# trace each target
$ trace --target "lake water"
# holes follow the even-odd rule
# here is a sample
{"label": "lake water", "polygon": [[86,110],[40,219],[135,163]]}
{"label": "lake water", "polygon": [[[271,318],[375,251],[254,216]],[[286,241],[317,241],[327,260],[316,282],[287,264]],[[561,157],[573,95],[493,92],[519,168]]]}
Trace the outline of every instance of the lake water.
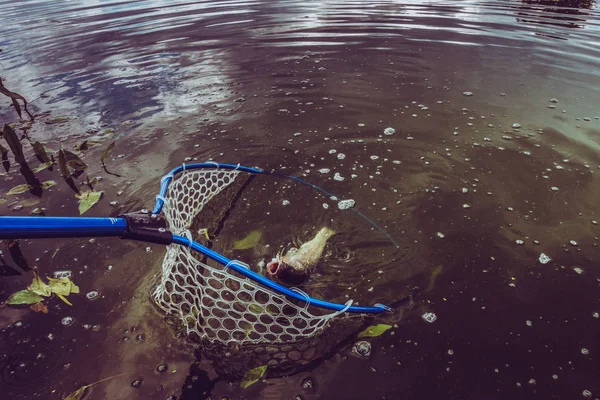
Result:
{"label": "lake water", "polygon": [[[101,177],[93,185],[105,195],[85,216],[111,216],[152,206],[162,175],[183,162],[213,160],[270,169],[297,176],[356,203],[356,208],[381,228],[381,232],[355,214],[336,211],[335,203],[306,188],[254,181],[220,230],[215,249],[253,265],[267,261],[283,248],[309,239],[320,225],[333,225],[338,232],[305,290],[314,296],[344,303],[349,297],[363,304],[391,304],[414,292],[413,304],[401,313],[372,321],[395,326],[370,342],[373,350],[368,360],[351,356],[351,343],[337,344],[325,360],[290,376],[273,376],[246,389],[220,375],[210,360],[167,323],[150,301],[165,250],[164,246],[102,238],[21,240],[19,246],[27,263],[17,262],[3,245],[0,300],[27,286],[33,277],[26,267],[37,267],[41,277],[69,269],[82,292],[69,296],[72,307],[55,298],[46,301],[49,313],[36,313],[26,307],[0,306],[0,391],[9,399],[62,399],[81,386],[123,373],[88,390],[88,399],[346,399],[573,399],[600,398],[600,349],[599,184],[600,164],[600,15],[595,1],[441,1],[419,2],[369,1],[16,1],[0,0],[0,74],[6,87],[26,97],[37,121],[16,125],[30,168],[39,166],[29,141],[43,143],[48,153],[77,146],[87,139],[91,148],[77,153],[90,166],[74,184],[85,190],[85,178]],[[40,195],[7,195],[8,190],[25,182],[15,163],[0,179],[1,215],[27,215],[40,206],[51,216],[79,215],[77,199],[56,168],[37,173],[40,181],[56,180],[57,184]],[[262,232],[260,250],[234,252],[231,246],[254,230]],[[1,124],[19,120],[8,97],[1,96]],[[117,144],[105,161],[110,175],[101,166],[102,153],[113,139]],[[430,324],[421,317],[432,312],[438,318]],[[301,388],[306,377],[313,381],[313,389]],[[85,295],[93,290],[100,295],[91,301]],[[540,263],[542,253],[552,260]]]}

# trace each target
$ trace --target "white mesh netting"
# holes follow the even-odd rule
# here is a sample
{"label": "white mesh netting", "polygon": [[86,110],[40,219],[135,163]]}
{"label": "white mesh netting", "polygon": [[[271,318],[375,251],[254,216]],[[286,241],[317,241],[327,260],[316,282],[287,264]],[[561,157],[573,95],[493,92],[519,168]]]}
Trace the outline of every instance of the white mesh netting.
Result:
{"label": "white mesh netting", "polygon": [[[165,312],[179,317],[185,326],[188,336],[194,335],[212,342],[229,343],[255,343],[294,342],[316,335],[324,329],[329,321],[342,312],[335,312],[323,315],[312,314],[307,307],[296,305],[285,297],[244,277],[235,275],[224,266],[211,262],[212,266],[199,261],[200,254],[183,246],[170,245],[163,261],[161,280],[154,293],[155,302]],[[198,170],[185,172],[172,181],[167,192],[163,213],[173,234],[191,237],[189,229],[195,217],[211,199],[234,181],[239,172],[228,170]]]}

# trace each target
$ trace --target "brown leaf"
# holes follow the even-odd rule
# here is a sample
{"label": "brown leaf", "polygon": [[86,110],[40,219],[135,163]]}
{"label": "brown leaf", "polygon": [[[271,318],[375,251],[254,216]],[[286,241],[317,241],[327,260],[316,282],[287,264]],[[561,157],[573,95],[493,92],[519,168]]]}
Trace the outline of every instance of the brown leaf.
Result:
{"label": "brown leaf", "polygon": [[25,158],[23,152],[22,146],[14,130],[7,124],[5,124],[3,130],[3,137],[7,142],[15,158],[15,161],[20,164],[25,164]]}
{"label": "brown leaf", "polygon": [[7,149],[0,144],[0,150],[2,161],[3,166],[6,172],[9,172],[10,167],[10,163],[8,159],[8,149]]}
{"label": "brown leaf", "polygon": [[40,302],[30,305],[30,309],[34,311],[35,312],[41,312],[45,314],[46,314],[49,312],[48,308],[44,303]]}
{"label": "brown leaf", "polygon": [[63,154],[64,153],[67,166],[68,166],[77,172],[82,171],[86,168],[87,168],[87,164],[86,164],[75,154],[67,150],[63,150]]}
{"label": "brown leaf", "polygon": [[36,142],[32,144],[33,149],[36,156],[41,163],[46,163],[50,161],[50,159],[47,154],[43,144],[38,141],[36,141]]}
{"label": "brown leaf", "polygon": [[63,177],[67,180],[71,175],[67,166],[66,161],[66,157],[64,153],[64,150],[60,149],[58,155],[58,160],[59,168]]}

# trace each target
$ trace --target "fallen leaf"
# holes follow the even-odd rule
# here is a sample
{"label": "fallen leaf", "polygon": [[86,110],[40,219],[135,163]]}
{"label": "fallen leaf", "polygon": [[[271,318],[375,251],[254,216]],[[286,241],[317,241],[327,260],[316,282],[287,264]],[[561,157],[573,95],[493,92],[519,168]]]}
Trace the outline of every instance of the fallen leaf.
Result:
{"label": "fallen leaf", "polygon": [[64,150],[60,149],[58,153],[58,162],[59,168],[63,177],[67,180],[71,175],[67,166],[66,161],[66,157],[64,153]]}
{"label": "fallen leaf", "polygon": [[1,145],[0,146],[0,150],[3,166],[6,172],[9,172],[10,167],[10,163],[8,157],[8,149],[7,149]]}
{"label": "fallen leaf", "polygon": [[240,387],[244,389],[252,385],[261,379],[264,375],[268,367],[267,365],[263,365],[252,369],[247,372],[244,376],[240,383]]}
{"label": "fallen leaf", "polygon": [[78,172],[83,170],[88,167],[87,166],[77,155],[69,151],[65,150],[62,151],[65,156],[66,165]]}
{"label": "fallen leaf", "polygon": [[88,140],[84,140],[83,142],[75,146],[78,151],[83,151],[88,150],[89,146],[88,145]]}
{"label": "fallen leaf", "polygon": [[43,297],[42,297],[35,293],[28,290],[22,290],[15,293],[10,296],[6,301],[6,305],[28,305],[37,303],[43,301]]}
{"label": "fallen leaf", "polygon": [[58,116],[56,117],[45,121],[46,124],[60,124],[68,122],[76,118],[69,116]]}
{"label": "fallen leaf", "polygon": [[258,244],[262,236],[262,232],[256,230],[251,232],[247,236],[240,240],[234,242],[233,249],[236,250],[244,250],[248,249],[253,248]]}
{"label": "fallen leaf", "polygon": [[49,162],[50,160],[43,145],[43,144],[38,141],[36,141],[36,142],[32,144],[33,150],[34,148],[34,153],[40,162],[45,163]]}
{"label": "fallen leaf", "polygon": [[32,171],[35,173],[41,172],[41,171],[46,169],[53,165],[53,163],[51,160],[40,165]]}
{"label": "fallen leaf", "polygon": [[56,294],[58,298],[59,298],[68,305],[71,306],[73,306],[72,303],[69,302],[64,296],[60,294]]}
{"label": "fallen leaf", "polygon": [[103,194],[103,191],[98,192],[92,190],[76,195],[79,200],[79,207],[80,215],[84,214],[87,211],[97,203],[101,198]]}
{"label": "fallen leaf", "polygon": [[44,189],[48,189],[58,184],[55,181],[51,180],[50,180],[42,183],[42,188]]}
{"label": "fallen leaf", "polygon": [[115,146],[115,141],[114,141],[110,143],[103,153],[101,157],[101,162],[104,164],[105,161],[112,150]]}
{"label": "fallen leaf", "polygon": [[43,282],[37,273],[37,272],[34,268],[33,272],[34,274],[34,278],[30,285],[26,289],[38,295],[47,297],[50,296],[52,291],[50,286]]}
{"label": "fallen leaf", "polygon": [[21,184],[23,185],[19,185],[11,189],[7,194],[8,195],[15,195],[24,193],[32,189],[34,187],[28,184]]}
{"label": "fallen leaf", "polygon": [[105,378],[90,384],[82,386],[73,392],[63,399],[64,400],[81,400],[83,397],[87,389],[98,384],[108,380],[111,379],[121,376],[125,375],[124,373]]}
{"label": "fallen leaf", "polygon": [[68,277],[54,278],[46,277],[48,281],[48,285],[52,293],[54,293],[58,295],[67,296],[72,293],[79,293],[79,289],[77,285],[75,285]]}
{"label": "fallen leaf", "polygon": [[37,303],[30,305],[30,309],[34,311],[35,312],[41,312],[45,314],[46,314],[49,312],[48,308],[44,303],[40,302],[38,303]]}
{"label": "fallen leaf", "polygon": [[41,207],[37,207],[31,211],[31,214],[35,215],[39,215],[45,212],[45,208]]}
{"label": "fallen leaf", "polygon": [[357,337],[359,338],[364,337],[377,337],[381,335],[392,327],[392,326],[384,324],[379,324],[377,325],[371,326],[360,332]]}
{"label": "fallen leaf", "polygon": [[12,127],[5,123],[3,130],[3,137],[7,142],[14,156],[17,163],[21,164],[25,163],[25,159],[21,143]]}

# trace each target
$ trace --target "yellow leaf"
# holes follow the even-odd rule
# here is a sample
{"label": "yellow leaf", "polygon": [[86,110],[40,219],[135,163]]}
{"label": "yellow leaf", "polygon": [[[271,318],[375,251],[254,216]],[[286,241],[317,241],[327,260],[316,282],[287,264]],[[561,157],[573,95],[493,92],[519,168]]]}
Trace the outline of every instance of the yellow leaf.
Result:
{"label": "yellow leaf", "polygon": [[48,280],[48,285],[51,291],[52,292],[58,295],[68,296],[71,292],[72,287],[72,283],[69,278],[65,277],[57,278],[52,278],[46,277]]}
{"label": "yellow leaf", "polygon": [[372,326],[371,326],[367,328],[358,334],[358,338],[365,337],[376,337],[381,335],[386,331],[393,327],[392,326],[384,324],[380,324]]}
{"label": "yellow leaf", "polygon": [[6,305],[17,305],[34,304],[43,301],[43,298],[37,294],[32,292],[28,290],[22,290],[15,293],[10,296],[6,301]]}
{"label": "yellow leaf", "polygon": [[22,184],[11,189],[7,194],[8,195],[12,195],[21,194],[26,192],[33,188],[34,187],[28,184]]}
{"label": "yellow leaf", "polygon": [[73,306],[72,303],[71,303],[62,295],[58,293],[56,293],[57,297],[59,297],[62,301],[71,306]]}
{"label": "yellow leaf", "polygon": [[41,171],[46,169],[53,165],[52,161],[48,161],[40,165],[32,171],[35,173],[41,172]]}
{"label": "yellow leaf", "polygon": [[266,371],[268,367],[267,365],[263,365],[252,369],[247,372],[240,383],[240,387],[244,389],[250,386],[258,381],[262,378]]}

